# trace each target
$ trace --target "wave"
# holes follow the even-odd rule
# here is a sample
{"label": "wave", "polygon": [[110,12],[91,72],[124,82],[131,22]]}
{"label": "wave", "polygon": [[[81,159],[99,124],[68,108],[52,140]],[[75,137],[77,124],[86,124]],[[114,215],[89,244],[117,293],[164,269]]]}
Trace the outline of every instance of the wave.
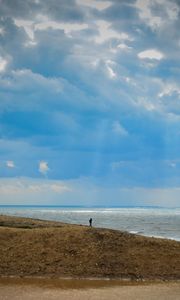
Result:
{"label": "wave", "polygon": [[4,214],[49,220],[62,221],[62,222],[88,225],[89,216],[93,218],[93,226],[97,227],[101,227],[114,229],[131,232],[131,233],[162,238],[166,238],[180,241],[180,208],[176,209],[134,208],[87,208],[67,207],[69,208],[61,207],[0,207],[0,214]]}

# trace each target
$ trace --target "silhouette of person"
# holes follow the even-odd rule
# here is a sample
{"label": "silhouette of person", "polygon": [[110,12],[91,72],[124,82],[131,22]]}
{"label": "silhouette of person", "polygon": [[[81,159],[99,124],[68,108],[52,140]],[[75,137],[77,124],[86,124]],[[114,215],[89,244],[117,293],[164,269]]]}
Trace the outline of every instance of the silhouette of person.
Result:
{"label": "silhouette of person", "polygon": [[92,227],[92,218],[90,218],[89,221],[89,226]]}

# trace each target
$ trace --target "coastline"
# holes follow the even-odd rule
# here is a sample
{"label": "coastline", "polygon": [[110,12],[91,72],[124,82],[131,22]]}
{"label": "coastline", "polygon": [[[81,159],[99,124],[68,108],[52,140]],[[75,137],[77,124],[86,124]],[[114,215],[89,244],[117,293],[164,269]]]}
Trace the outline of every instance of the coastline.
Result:
{"label": "coastline", "polygon": [[86,299],[91,300],[115,300],[119,299],[124,300],[150,300],[154,299],[165,300],[178,300],[180,292],[180,242],[161,239],[144,237],[116,230],[97,228],[90,228],[87,226],[75,225],[59,222],[47,221],[36,219],[13,217],[0,215],[0,300],[34,300],[38,299],[49,300],[82,300]]}
{"label": "coastline", "polygon": [[93,217],[93,222],[96,227],[110,229],[127,231],[128,232],[147,237],[152,237],[180,241],[180,235],[179,231],[180,221],[180,208],[146,207],[99,207],[80,207],[72,206],[74,207],[60,206],[11,206],[0,206],[0,214],[3,214],[11,216],[17,216],[45,220],[59,221],[72,224],[79,224],[88,225],[88,218]]}
{"label": "coastline", "polygon": [[5,216],[0,215],[0,236],[1,240],[0,253],[0,277],[19,277],[24,278],[29,277],[33,278],[42,277],[60,279],[64,278],[100,280],[118,279],[124,282],[129,281],[135,281],[139,282],[148,281],[176,281],[180,280],[180,242],[164,239],[145,237],[116,230],[100,228],[90,228],[86,226],[68,224],[60,222],[48,221],[34,219]]}
{"label": "coastline", "polygon": [[116,278],[86,278],[78,277],[80,278],[66,277],[58,277],[60,278],[52,277],[41,277],[27,276],[23,277],[11,276],[0,276],[0,286],[15,286],[19,285],[34,286],[54,288],[65,289],[81,289],[102,288],[106,287],[129,286],[148,286],[157,285],[161,286],[166,285],[178,285],[180,288],[180,280],[161,280],[157,279],[149,280],[136,280],[124,279],[124,280]]}

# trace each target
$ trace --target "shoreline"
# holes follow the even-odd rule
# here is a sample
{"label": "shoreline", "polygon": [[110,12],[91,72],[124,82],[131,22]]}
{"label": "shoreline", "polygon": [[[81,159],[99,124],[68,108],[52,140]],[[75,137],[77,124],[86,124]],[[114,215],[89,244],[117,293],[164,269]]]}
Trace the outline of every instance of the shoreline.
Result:
{"label": "shoreline", "polygon": [[175,283],[179,284],[180,283],[180,279],[160,279],[156,278],[152,279],[147,278],[139,279],[124,278],[112,277],[67,277],[63,276],[59,277],[55,276],[31,276],[29,275],[25,276],[17,275],[0,275],[0,284],[4,282],[4,283],[8,282],[17,283],[22,281],[23,282],[28,283],[26,284],[33,282],[60,282],[67,283],[67,284],[71,282],[80,282],[90,284],[96,283],[105,284],[109,283],[111,285],[145,285],[158,284]]}
{"label": "shoreline", "polygon": [[[122,231],[119,229],[112,228],[108,227],[99,227],[93,226],[93,228],[100,229],[110,230],[123,232],[125,233],[134,235],[147,238],[152,238],[159,239],[171,241],[180,242],[180,240],[179,238],[165,237],[157,235],[145,235],[141,234],[137,231],[131,231],[133,230],[127,231]],[[4,214],[0,213],[0,218],[3,217],[10,217],[22,219],[28,219],[34,221],[48,222],[60,224],[59,223],[66,225],[79,226],[89,227],[89,225],[85,224],[71,223],[58,221],[56,220],[45,219],[28,217],[24,216],[19,216],[11,214]],[[0,226],[1,228],[1,223]]]}
{"label": "shoreline", "polygon": [[0,215],[0,236],[1,240],[0,251],[0,278],[33,278],[59,280],[75,280],[104,281],[109,282],[117,280],[123,282],[175,282],[180,280],[180,243],[172,240],[142,236],[116,230],[78,225],[74,225],[60,222],[41,220],[37,219],[16,217]]}
{"label": "shoreline", "polygon": [[44,285],[56,286],[59,285],[59,287],[83,288],[94,287],[100,286],[98,287],[109,286],[132,286],[147,285],[151,285],[158,284],[156,285],[173,284],[180,284],[180,279],[171,280],[155,279],[132,280],[129,278],[103,278],[91,277],[87,278],[79,277],[56,277],[36,276],[38,277],[32,276],[0,276],[0,284],[6,284],[4,285],[15,284],[13,285],[20,284],[25,284],[29,285],[33,284]]}

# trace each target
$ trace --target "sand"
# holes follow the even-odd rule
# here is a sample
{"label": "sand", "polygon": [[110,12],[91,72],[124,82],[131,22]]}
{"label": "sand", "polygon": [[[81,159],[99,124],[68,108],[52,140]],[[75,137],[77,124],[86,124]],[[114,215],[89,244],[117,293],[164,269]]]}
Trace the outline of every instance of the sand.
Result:
{"label": "sand", "polygon": [[180,300],[180,242],[139,236],[120,231],[114,230],[66,224],[59,222],[54,222],[5,216],[0,216],[0,300],[47,300],[55,299],[68,300],[74,299],[83,300],[99,300],[128,299],[139,300],[143,299],[174,300]]}
{"label": "sand", "polygon": [[20,218],[0,216],[0,276],[19,276],[23,277],[28,276],[35,277],[39,276],[43,277],[60,277],[87,278],[91,277],[96,278],[112,278],[136,280],[152,280],[156,279],[167,280],[180,280],[180,242],[168,240],[138,236],[125,232],[114,230],[66,224],[55,222],[42,221],[24,218]]}
{"label": "sand", "polygon": [[133,284],[129,283],[123,284],[122,282],[116,283],[102,281],[98,281],[88,284],[82,280],[74,280],[76,281],[68,280],[66,284],[64,281],[59,280],[58,282],[56,279],[53,285],[53,280],[44,282],[41,280],[37,279],[32,282],[32,280],[28,280],[24,281],[23,279],[13,280],[15,279],[9,279],[7,280],[0,280],[0,300],[47,300],[78,300],[92,300],[90,299],[97,300],[103,299],[106,300],[116,300],[114,299],[129,300],[131,299],[136,300],[167,300],[179,300],[180,292],[180,283],[176,282],[162,283],[155,283]]}

